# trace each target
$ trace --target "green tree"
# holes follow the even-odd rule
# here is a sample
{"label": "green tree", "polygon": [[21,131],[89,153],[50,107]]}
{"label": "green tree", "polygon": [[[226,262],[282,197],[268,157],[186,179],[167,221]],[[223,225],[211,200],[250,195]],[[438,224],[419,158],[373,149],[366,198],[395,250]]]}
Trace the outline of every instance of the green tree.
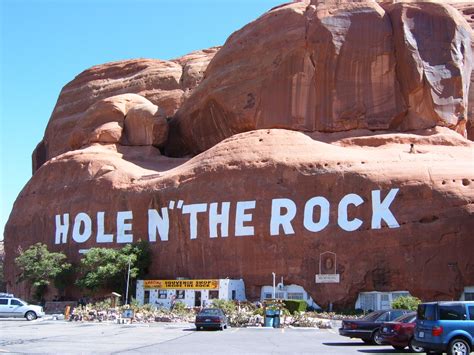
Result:
{"label": "green tree", "polygon": [[126,285],[129,262],[130,264],[130,278],[134,279],[145,275],[151,262],[151,257],[150,248],[148,242],[140,242],[127,245],[121,249],[97,248],[90,249],[81,260],[80,269],[81,276],[76,283],[82,288],[92,291],[96,291],[100,289],[107,290],[119,289],[126,290]]}
{"label": "green tree", "polygon": [[67,256],[62,253],[50,252],[45,244],[40,243],[36,243],[24,251],[20,250],[20,254],[15,260],[15,265],[20,269],[19,281],[27,281],[34,289],[34,295],[36,299],[41,300],[48,286],[56,277],[70,268],[72,265],[66,262]]}
{"label": "green tree", "polygon": [[54,281],[54,285],[58,291],[61,296],[64,296],[65,290],[71,285],[73,285],[76,280],[77,274],[77,265],[73,263],[70,268],[64,270],[55,277]]}
{"label": "green tree", "polygon": [[[81,264],[80,267],[82,276],[77,280],[77,284],[81,287],[93,291],[100,289],[107,289],[120,287],[123,274],[127,272],[128,266],[129,258],[118,250],[105,248],[91,248],[81,260]],[[137,273],[137,269],[131,266],[130,272],[131,277],[135,277]],[[136,256],[134,255],[130,257],[131,265],[136,261]]]}
{"label": "green tree", "polygon": [[136,256],[136,260],[133,266],[137,269],[136,277],[141,278],[148,274],[148,269],[151,263],[152,259],[150,246],[149,242],[141,240],[135,243],[129,244],[122,248],[120,251],[123,255],[129,256],[133,254]]}
{"label": "green tree", "polygon": [[401,296],[392,301],[391,307],[394,309],[404,309],[413,311],[417,310],[418,305],[422,302],[419,298],[411,296]]}

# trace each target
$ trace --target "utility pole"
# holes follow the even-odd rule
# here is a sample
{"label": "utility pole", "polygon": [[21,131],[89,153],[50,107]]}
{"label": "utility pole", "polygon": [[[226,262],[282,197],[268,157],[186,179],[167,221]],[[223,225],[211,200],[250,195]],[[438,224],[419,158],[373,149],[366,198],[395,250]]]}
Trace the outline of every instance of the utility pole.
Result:
{"label": "utility pole", "polygon": [[276,289],[275,280],[276,276],[275,272],[272,272],[273,280],[273,299],[276,299]]}
{"label": "utility pole", "polygon": [[130,274],[131,260],[131,256],[130,254],[128,265],[127,279],[126,292],[125,304],[128,304],[129,285]]}

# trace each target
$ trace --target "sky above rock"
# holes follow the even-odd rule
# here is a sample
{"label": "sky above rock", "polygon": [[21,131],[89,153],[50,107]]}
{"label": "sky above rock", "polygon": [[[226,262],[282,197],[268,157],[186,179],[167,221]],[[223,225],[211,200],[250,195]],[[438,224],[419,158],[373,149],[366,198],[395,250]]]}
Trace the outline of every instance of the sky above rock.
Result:
{"label": "sky above rock", "polygon": [[191,0],[178,2],[171,0],[85,0],[62,1],[58,0],[0,0],[1,43],[0,60],[0,202],[0,240],[3,240],[3,230],[17,195],[31,177],[31,153],[41,139],[61,88],[82,71],[94,65],[112,61],[134,58],[150,58],[169,59],[181,56],[192,51],[223,44],[229,35],[271,8],[284,2],[280,0]]}

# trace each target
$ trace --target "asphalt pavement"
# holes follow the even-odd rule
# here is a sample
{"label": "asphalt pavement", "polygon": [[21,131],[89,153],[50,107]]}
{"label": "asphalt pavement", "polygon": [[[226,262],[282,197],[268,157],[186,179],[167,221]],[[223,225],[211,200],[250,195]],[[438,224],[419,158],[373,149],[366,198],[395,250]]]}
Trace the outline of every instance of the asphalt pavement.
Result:
{"label": "asphalt pavement", "polygon": [[389,346],[375,346],[365,345],[360,341],[343,337],[338,334],[336,329],[292,328],[275,329],[271,328],[229,328],[223,331],[196,331],[194,325],[189,323],[168,323],[130,324],[71,322],[60,320],[38,320],[29,322],[25,320],[0,319],[0,353],[100,353],[121,354],[133,353],[188,354],[212,354],[216,353],[235,354],[273,354],[277,353],[294,354],[396,354],[409,352],[398,352]]}

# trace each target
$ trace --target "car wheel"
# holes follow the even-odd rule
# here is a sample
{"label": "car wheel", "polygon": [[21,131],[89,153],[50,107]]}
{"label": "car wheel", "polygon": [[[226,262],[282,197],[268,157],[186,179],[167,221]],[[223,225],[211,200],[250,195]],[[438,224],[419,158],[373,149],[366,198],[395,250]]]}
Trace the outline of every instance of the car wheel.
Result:
{"label": "car wheel", "polygon": [[404,346],[398,346],[392,345],[392,347],[396,350],[402,350],[406,347]]}
{"label": "car wheel", "polygon": [[31,321],[37,319],[37,317],[36,313],[32,311],[29,311],[25,314],[25,318],[29,321]]}
{"label": "car wheel", "polygon": [[380,330],[376,330],[373,334],[371,339],[373,344],[378,345],[382,345],[383,343],[383,341],[380,334]]}
{"label": "car wheel", "polygon": [[411,338],[408,345],[411,352],[417,353],[421,353],[424,352],[424,348],[417,346],[414,345],[414,338]]}
{"label": "car wheel", "polygon": [[454,339],[449,343],[448,350],[448,355],[468,355],[470,352],[470,347],[468,343],[463,339]]}

